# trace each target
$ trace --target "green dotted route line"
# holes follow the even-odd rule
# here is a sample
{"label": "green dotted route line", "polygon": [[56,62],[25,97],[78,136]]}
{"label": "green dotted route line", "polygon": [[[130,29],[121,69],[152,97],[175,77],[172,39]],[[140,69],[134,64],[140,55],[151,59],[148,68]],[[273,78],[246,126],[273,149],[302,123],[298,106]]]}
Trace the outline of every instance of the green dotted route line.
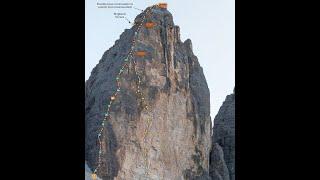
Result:
{"label": "green dotted route line", "polygon": [[[99,150],[98,160],[98,164],[96,168],[94,170],[92,174],[92,179],[96,180],[97,176],[97,172],[101,165],[102,147],[101,137],[104,129],[105,123],[110,116],[110,108],[112,104],[116,99],[117,96],[121,89],[120,77],[125,69],[125,68],[129,68],[128,64],[130,58],[131,59],[134,65],[134,72],[137,77],[138,81],[137,85],[137,89],[136,93],[140,96],[142,104],[144,104],[144,110],[147,110],[147,114],[151,114],[150,113],[151,108],[146,104],[145,98],[140,88],[141,84],[141,77],[139,72],[137,71],[136,66],[137,62],[135,61],[133,57],[133,53],[136,41],[135,40],[145,20],[147,14],[154,8],[158,6],[159,5],[154,5],[147,8],[145,14],[142,18],[142,22],[141,23],[134,34],[135,35],[133,40],[132,43],[131,49],[129,53],[127,58],[125,58],[124,62],[125,62],[122,66],[116,78],[117,85],[117,89],[115,93],[110,97],[110,101],[107,107],[106,113],[104,114],[104,118],[101,125],[101,128],[98,134]],[[147,139],[146,139],[149,132],[149,129],[152,122],[152,118],[148,117],[147,120],[147,125],[145,129],[143,138],[144,146],[143,153],[145,164],[146,169],[145,174],[147,177],[149,168],[148,160],[148,156]]]}

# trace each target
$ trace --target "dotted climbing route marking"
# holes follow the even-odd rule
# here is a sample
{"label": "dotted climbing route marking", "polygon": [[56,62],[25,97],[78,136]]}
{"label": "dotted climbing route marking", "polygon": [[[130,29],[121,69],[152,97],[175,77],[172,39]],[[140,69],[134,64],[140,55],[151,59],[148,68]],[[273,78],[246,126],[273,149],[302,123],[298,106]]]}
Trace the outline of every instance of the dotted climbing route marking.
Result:
{"label": "dotted climbing route marking", "polygon": [[[110,117],[110,108],[112,104],[116,99],[118,94],[121,90],[121,76],[125,69],[128,69],[129,67],[128,63],[132,60],[134,69],[135,76],[137,77],[137,89],[136,93],[141,100],[141,102],[143,109],[146,113],[148,115],[144,132],[143,137],[143,151],[142,153],[144,157],[145,169],[145,175],[148,176],[149,172],[148,154],[149,150],[147,147],[147,135],[148,137],[150,127],[152,123],[152,117],[151,108],[148,104],[143,93],[141,89],[141,73],[137,70],[136,65],[137,63],[133,55],[135,47],[136,41],[137,36],[144,23],[146,28],[151,28],[155,26],[155,23],[151,22],[145,22],[147,16],[151,16],[151,10],[156,7],[167,8],[167,3],[159,3],[158,5],[154,5],[147,8],[144,15],[143,15],[141,23],[134,23],[133,25],[138,27],[134,33],[134,37],[132,41],[132,45],[130,50],[127,56],[124,60],[124,63],[120,69],[116,77],[116,84],[117,88],[115,92],[111,95],[110,100],[105,112],[103,121],[102,121],[100,130],[98,131],[98,135],[97,137],[99,146],[98,163],[91,176],[93,180],[97,180],[97,172],[101,165],[102,147],[102,143],[101,139],[102,133],[104,129],[105,123]],[[136,51],[135,54],[136,56],[143,57],[147,54],[145,51]]]}
{"label": "dotted climbing route marking", "polygon": [[[147,138],[152,121],[152,119],[151,117],[147,117],[147,121],[145,129],[143,136],[143,153],[145,164],[145,176],[148,176],[149,174],[148,151],[149,153],[147,146]],[[141,79],[140,72],[137,70],[135,65],[137,64],[136,60],[133,60],[135,71],[134,71],[136,75],[138,80],[137,85],[137,89],[136,93],[139,95],[143,106],[143,110],[147,110],[146,114],[151,114],[150,110],[152,109],[150,107],[145,100],[145,97],[140,87],[141,87]],[[143,19],[140,25],[138,26],[136,35],[139,31],[140,30],[143,23],[144,23],[145,19],[146,16],[143,16]],[[146,15],[149,15],[150,10],[155,7],[157,7],[157,5],[155,5],[150,8],[147,8],[146,13]],[[141,53],[141,55],[146,55],[143,53]]]}

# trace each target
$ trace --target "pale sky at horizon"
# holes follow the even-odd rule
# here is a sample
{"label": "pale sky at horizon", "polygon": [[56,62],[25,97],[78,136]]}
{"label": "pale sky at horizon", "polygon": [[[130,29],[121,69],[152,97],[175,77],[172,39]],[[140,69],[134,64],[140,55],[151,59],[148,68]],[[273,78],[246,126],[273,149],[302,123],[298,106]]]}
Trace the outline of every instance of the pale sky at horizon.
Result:
{"label": "pale sky at horizon", "polygon": [[124,10],[99,8],[95,7],[97,2],[133,2],[135,8],[144,9],[149,6],[160,2],[164,2],[168,3],[168,10],[172,13],[173,17],[174,23],[180,27],[181,40],[191,39],[194,53],[197,57],[203,69],[210,92],[211,116],[213,120],[224,100],[226,96],[232,93],[235,85],[235,0],[204,0],[200,1],[188,0],[168,0],[164,1],[148,0],[85,0],[85,81],[89,78],[91,71],[100,60],[104,52],[114,45],[115,41],[119,38],[124,29],[128,29],[132,26],[123,19],[115,19],[113,13],[118,12],[126,12],[128,19],[132,21],[140,12],[134,9],[128,9]]}

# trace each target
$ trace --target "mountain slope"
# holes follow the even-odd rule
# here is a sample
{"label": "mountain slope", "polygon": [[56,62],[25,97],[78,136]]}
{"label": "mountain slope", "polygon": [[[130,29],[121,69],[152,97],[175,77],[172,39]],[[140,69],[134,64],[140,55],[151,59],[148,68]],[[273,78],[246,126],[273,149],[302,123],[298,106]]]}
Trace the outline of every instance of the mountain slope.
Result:
{"label": "mountain slope", "polygon": [[212,141],[212,146],[210,166],[210,175],[213,180],[235,180],[235,97],[234,93],[227,96],[223,104],[220,108],[219,111],[214,120],[213,132]]}
{"label": "mountain slope", "polygon": [[[113,47],[104,53],[99,63],[93,70],[90,77],[86,83],[85,108],[86,112],[85,123],[86,134],[85,139],[85,145],[86,159],[89,166],[92,170],[98,167],[97,172],[98,176],[104,180],[111,179],[209,179],[209,157],[211,142],[211,128],[209,90],[201,67],[197,58],[193,53],[191,40],[180,41],[180,28],[174,24],[172,14],[166,9],[155,6],[148,8],[135,18],[135,25],[130,29],[124,31]],[[97,137],[101,129],[101,124],[107,113],[107,119],[103,127],[100,143]],[[152,28],[146,27],[146,23],[154,23]],[[109,103],[111,107],[105,112]],[[101,156],[98,155],[101,148]]]}

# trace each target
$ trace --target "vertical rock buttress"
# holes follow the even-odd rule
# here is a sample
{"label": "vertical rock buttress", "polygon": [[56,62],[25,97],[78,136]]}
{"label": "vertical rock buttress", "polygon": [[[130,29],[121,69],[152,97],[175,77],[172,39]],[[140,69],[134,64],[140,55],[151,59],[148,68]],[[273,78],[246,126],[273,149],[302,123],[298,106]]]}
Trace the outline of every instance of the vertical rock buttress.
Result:
{"label": "vertical rock buttress", "polygon": [[[132,39],[136,39],[135,51],[145,51],[146,55],[142,57],[135,56],[136,68],[141,74],[141,90],[145,96],[145,101],[150,105],[150,111],[146,112],[141,107],[141,100],[136,96],[137,82],[132,61],[128,63],[129,68],[124,71],[121,81],[121,91],[114,102],[110,109],[110,117],[106,123],[102,136],[102,153],[101,166],[96,174],[104,180],[114,179],[209,179],[209,161],[211,142],[210,95],[202,69],[197,58],[193,53],[191,40],[180,41],[180,28],[174,24],[172,14],[166,9],[154,8],[149,15],[145,11],[136,17],[134,26],[124,31],[113,47],[105,52],[98,64],[92,71],[90,78],[86,81],[85,104],[85,127],[86,131],[85,138],[85,158],[90,168],[97,166],[99,147],[97,143],[97,134],[104,116],[105,109],[110,100],[111,95],[116,91],[116,76],[130,50]],[[153,28],[142,27],[139,33],[135,34],[137,27],[142,21],[142,16],[146,16],[146,21],[156,23]],[[146,146],[143,141],[143,133],[146,128],[146,120],[149,116],[153,119],[149,129]],[[147,153],[148,169],[145,167],[143,151],[144,146],[148,149]]]}
{"label": "vertical rock buttress", "polygon": [[227,96],[223,104],[220,108],[219,111],[214,120],[213,132],[212,141],[212,148],[210,158],[210,175],[212,178],[212,180],[235,180],[235,93]]}

